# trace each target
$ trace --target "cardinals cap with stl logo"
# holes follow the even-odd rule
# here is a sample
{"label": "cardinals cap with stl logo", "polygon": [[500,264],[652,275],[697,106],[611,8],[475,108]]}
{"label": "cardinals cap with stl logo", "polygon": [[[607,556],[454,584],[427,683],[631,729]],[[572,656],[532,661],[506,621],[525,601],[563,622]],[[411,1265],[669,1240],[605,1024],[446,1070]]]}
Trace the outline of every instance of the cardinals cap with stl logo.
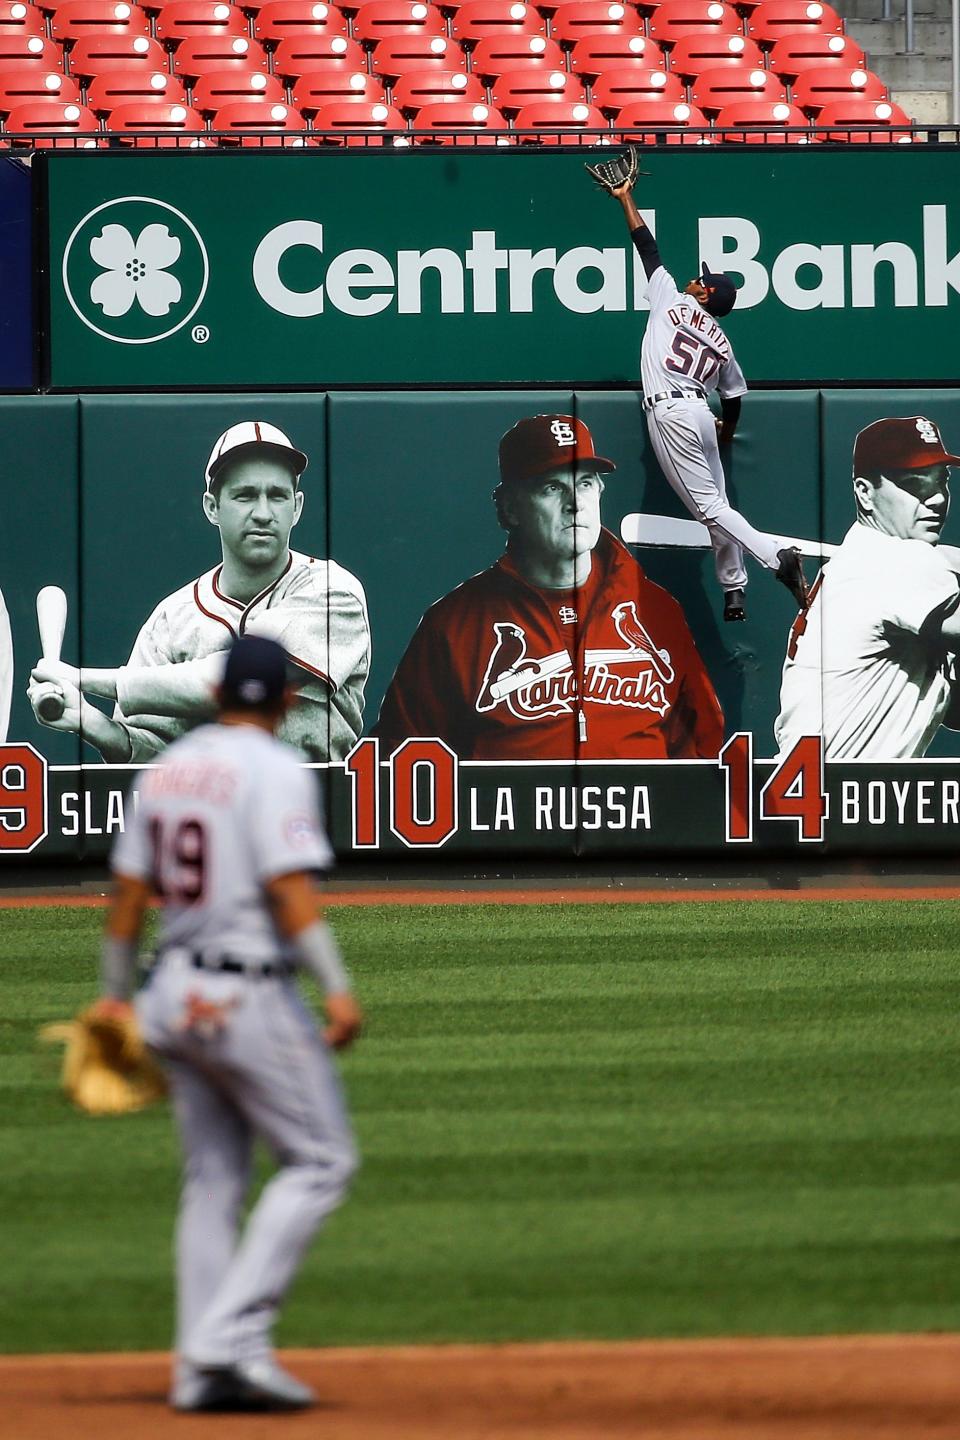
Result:
{"label": "cardinals cap with stl logo", "polygon": [[273,707],[280,700],[288,683],[288,657],[283,648],[276,642],[265,637],[243,634],[234,641],[226,657],[220,689],[219,699],[220,709],[260,709]]}
{"label": "cardinals cap with stl logo", "polygon": [[499,449],[499,464],[502,483],[521,483],[538,479],[556,468],[575,467],[582,472],[595,471],[606,473],[616,470],[614,462],[596,454],[591,434],[584,422],[573,416],[547,414],[522,419],[501,438]]}
{"label": "cardinals cap with stl logo", "polygon": [[922,416],[902,418],[886,418],[876,421],[859,432],[854,443],[853,462],[854,478],[861,476],[866,478],[883,472],[920,470],[943,464],[960,465],[960,457],[946,452],[936,423]]}
{"label": "cardinals cap with stl logo", "polygon": [[245,454],[263,450],[279,452],[291,467],[297,480],[309,464],[306,455],[295,447],[279,428],[263,421],[239,422],[227,429],[218,439],[213,447],[205,471],[206,487],[208,491],[219,473],[227,463]]}

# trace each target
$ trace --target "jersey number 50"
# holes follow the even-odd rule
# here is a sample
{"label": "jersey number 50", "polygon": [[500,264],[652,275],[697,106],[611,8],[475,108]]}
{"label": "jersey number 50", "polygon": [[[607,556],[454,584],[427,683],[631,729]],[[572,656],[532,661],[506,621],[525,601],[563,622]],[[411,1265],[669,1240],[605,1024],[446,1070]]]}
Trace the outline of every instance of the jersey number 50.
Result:
{"label": "jersey number 50", "polygon": [[665,367],[675,373],[687,376],[693,380],[706,384],[720,367],[720,362],[714,352],[694,337],[678,331],[675,335],[671,349],[664,361]]}

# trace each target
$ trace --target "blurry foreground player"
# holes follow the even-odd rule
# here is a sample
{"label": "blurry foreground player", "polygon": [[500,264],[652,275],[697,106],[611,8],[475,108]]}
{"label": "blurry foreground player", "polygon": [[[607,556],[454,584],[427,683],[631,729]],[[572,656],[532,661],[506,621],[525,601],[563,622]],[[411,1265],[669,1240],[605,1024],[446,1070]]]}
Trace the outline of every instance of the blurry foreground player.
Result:
{"label": "blurry foreground player", "polygon": [[[151,893],[159,896],[162,908],[158,963],[136,1006],[144,1037],[166,1065],[183,1148],[185,1169],[177,1232],[178,1326],[172,1406],[183,1411],[238,1405],[294,1408],[311,1404],[313,1393],[278,1365],[270,1337],[279,1306],[319,1225],[342,1200],[358,1161],[330,1049],[348,1046],[359,1032],[362,1018],[334,937],[320,917],[312,874],[329,866],[333,857],[320,820],[312,776],[274,735],[292,698],[286,653],[272,640],[247,635],[235,641],[225,662],[217,722],[200,727],[173,744],[141,782],[131,825],[115,846],[112,862],[116,883],[104,945],[102,1006],[129,1006],[138,936]],[[266,1142],[280,1166],[239,1234],[255,1136]],[[323,989],[328,1025],[321,1036],[292,979],[301,967],[310,971]]]}

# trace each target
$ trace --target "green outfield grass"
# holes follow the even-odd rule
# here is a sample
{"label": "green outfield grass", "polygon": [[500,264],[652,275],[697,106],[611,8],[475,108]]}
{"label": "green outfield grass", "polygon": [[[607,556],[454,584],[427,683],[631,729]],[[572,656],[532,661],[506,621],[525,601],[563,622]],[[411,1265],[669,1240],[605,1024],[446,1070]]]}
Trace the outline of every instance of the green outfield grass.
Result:
{"label": "green outfield grass", "polygon": [[[320,1238],[285,1310],[279,1340],[288,1344],[960,1329],[960,1062],[957,1038],[957,907],[952,903],[726,903],[711,904],[363,909],[333,912],[370,1018],[365,1040],[343,1066],[365,1162],[351,1197]],[[170,1240],[177,1188],[176,1147],[166,1106],[126,1119],[90,1120],[71,1111],[56,1090],[57,1055],[35,1045],[36,1026],[71,1014],[92,996],[101,915],[86,910],[34,909],[0,915],[4,972],[0,1117],[0,1349],[12,1351],[165,1347],[171,1328]]]}

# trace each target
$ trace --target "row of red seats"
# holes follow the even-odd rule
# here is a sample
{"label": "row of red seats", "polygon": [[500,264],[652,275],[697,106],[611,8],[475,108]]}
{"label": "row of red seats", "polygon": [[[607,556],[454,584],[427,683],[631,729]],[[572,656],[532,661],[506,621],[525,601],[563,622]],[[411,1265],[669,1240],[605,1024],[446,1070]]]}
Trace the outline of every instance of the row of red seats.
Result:
{"label": "row of red seats", "polygon": [[[737,126],[756,134],[774,127],[783,129],[784,137],[803,144],[813,139],[852,137],[831,132],[829,127],[868,124],[889,127],[881,139],[894,138],[893,127],[908,127],[910,122],[902,110],[888,101],[876,102],[857,96],[823,106],[813,129],[798,108],[782,102],[751,102],[724,107],[716,116],[717,129]],[[109,130],[133,139],[158,134],[175,144],[190,134],[200,139],[206,132],[204,118],[197,110],[182,104],[135,102],[118,106],[109,115]],[[96,115],[88,106],[43,99],[15,108],[7,117],[4,134],[43,143],[43,136],[54,134],[92,137],[100,133]],[[226,105],[212,116],[211,129],[258,142],[265,136],[308,132],[308,120],[296,107],[262,98]],[[505,138],[511,122],[500,109],[482,102],[461,101],[454,104],[429,104],[419,109],[412,128],[451,138],[451,131],[484,132],[489,144]],[[708,124],[703,113],[686,104],[658,107],[653,101],[623,107],[614,121],[610,139],[632,138],[648,145],[657,142],[651,126],[676,127],[680,139],[701,143],[714,138],[681,131]],[[370,130],[387,134],[406,144],[407,122],[398,109],[386,103],[350,102],[323,105],[314,112],[311,138],[344,131]],[[521,107],[513,117],[513,131],[550,131],[554,140],[564,132],[600,130],[607,124],[601,111],[586,103],[542,102]],[[901,128],[895,138],[909,138],[909,132]],[[369,136],[358,136],[359,143],[367,143]]]}
{"label": "row of red seats", "polygon": [[475,74],[488,84],[505,73],[527,67],[569,71],[588,82],[614,69],[661,69],[688,82],[705,71],[723,65],[768,68],[787,84],[809,69],[865,69],[864,51],[847,37],[833,35],[784,37],[767,53],[742,36],[689,36],[667,52],[645,37],[615,34],[582,37],[566,52],[553,40],[538,36],[487,36],[469,51],[447,37],[395,37],[382,40],[369,52],[347,37],[297,37],[285,39],[269,52],[261,42],[244,37],[214,35],[183,39],[169,55],[155,38],[137,35],[86,36],[65,50],[49,37],[0,35],[0,75],[63,71],[83,82],[113,71],[170,72],[190,83],[203,75],[231,70],[275,73],[290,83],[313,71],[352,73],[367,71],[390,84],[405,74],[458,69]]}
{"label": "row of red seats", "polygon": [[843,34],[843,24],[835,9],[819,0],[762,0],[745,20],[725,0],[663,0],[648,18],[620,0],[562,0],[548,16],[523,0],[467,0],[448,18],[437,6],[418,0],[364,0],[353,17],[335,6],[310,0],[267,0],[251,19],[242,7],[221,0],[167,0],[152,19],[146,10],[125,0],[62,0],[48,11],[24,0],[0,0],[0,34],[25,33],[71,42],[92,34],[137,34],[173,45],[187,36],[220,34],[247,37],[274,44],[298,34],[337,36],[372,46],[383,38],[405,35],[447,37],[471,44],[494,35],[539,35],[572,47],[581,36],[620,32],[648,38],[667,48],[694,34],[740,34],[768,48],[785,34]]}
{"label": "row of red seats", "polygon": [[[260,71],[219,71],[199,77],[188,92],[181,78],[167,73],[117,70],[93,77],[83,95],[76,79],[58,72],[0,75],[0,115],[24,103],[52,96],[66,103],[84,103],[99,115],[108,116],[119,104],[188,103],[207,117],[229,104],[247,101],[289,104],[309,116],[325,105],[338,102],[390,103],[410,118],[426,105],[437,103],[489,103],[511,117],[531,103],[589,103],[607,118],[616,118],[625,106],[647,102],[690,103],[711,117],[730,104],[762,101],[773,104],[789,102],[788,90],[770,71],[742,66],[708,70],[694,80],[687,91],[680,79],[661,70],[625,69],[602,74],[588,91],[579,77],[563,70],[525,68],[499,76],[488,89],[477,76],[457,70],[416,72],[399,77],[388,94],[380,79],[364,72],[311,71],[293,84],[289,96],[279,77]],[[827,70],[809,70],[792,86],[792,106],[814,119],[825,105],[857,94],[875,102],[890,98],[879,78],[864,70]]]}

